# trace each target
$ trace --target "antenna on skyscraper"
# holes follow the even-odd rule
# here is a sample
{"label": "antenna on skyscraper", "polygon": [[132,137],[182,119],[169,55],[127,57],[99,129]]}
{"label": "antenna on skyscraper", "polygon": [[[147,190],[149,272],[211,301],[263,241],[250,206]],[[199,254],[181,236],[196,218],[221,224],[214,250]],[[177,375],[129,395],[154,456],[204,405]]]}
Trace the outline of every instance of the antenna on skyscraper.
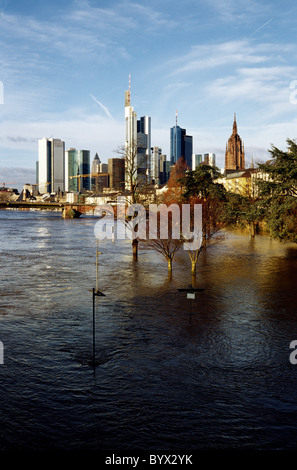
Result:
{"label": "antenna on skyscraper", "polygon": [[177,126],[177,109],[176,111],[176,128]]}

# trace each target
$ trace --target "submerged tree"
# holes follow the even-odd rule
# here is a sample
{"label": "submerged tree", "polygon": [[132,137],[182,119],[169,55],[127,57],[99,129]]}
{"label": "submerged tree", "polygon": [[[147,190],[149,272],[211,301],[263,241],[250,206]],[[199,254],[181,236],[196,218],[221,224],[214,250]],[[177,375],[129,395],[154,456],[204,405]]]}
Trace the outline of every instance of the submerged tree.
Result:
{"label": "submerged tree", "polygon": [[195,276],[196,274],[196,268],[200,253],[205,249],[201,243],[200,247],[192,250],[188,250],[189,258],[190,256],[191,266],[191,270],[192,276]]}
{"label": "submerged tree", "polygon": [[269,151],[273,159],[264,164],[259,164],[259,169],[262,173],[262,177],[257,179],[258,190],[262,208],[264,212],[264,219],[267,225],[270,230],[271,236],[277,239],[297,243],[297,144],[295,140],[287,139],[287,151],[282,151],[274,146]]}
{"label": "submerged tree", "polygon": [[207,247],[208,243],[222,228],[224,224],[222,216],[226,199],[226,191],[223,185],[215,182],[220,175],[219,169],[206,165],[199,165],[195,171],[190,172],[182,179],[185,189],[183,195],[185,202],[189,202],[191,205],[196,204],[202,204],[202,226],[203,248]]}
{"label": "submerged tree", "polygon": [[181,231],[181,219],[180,208],[178,204],[172,204],[168,206],[165,204],[161,204],[154,207],[150,207],[149,218],[147,221],[147,231],[148,237],[143,242],[145,246],[161,254],[167,262],[169,275],[172,271],[173,263],[175,256],[183,244],[183,239]]}
{"label": "submerged tree", "polygon": [[256,228],[263,217],[263,211],[260,206],[259,198],[251,193],[246,195],[235,193],[228,191],[226,197],[223,213],[221,219],[227,228],[236,229],[238,228],[243,229],[249,227],[252,239],[256,233]]}
{"label": "submerged tree", "polygon": [[[140,205],[147,205],[149,199],[151,195],[151,188],[147,181],[147,167],[148,165],[147,156],[144,152],[144,146],[142,140],[138,138],[131,142],[130,145],[126,145],[119,147],[117,151],[125,160],[125,200],[126,206],[131,206],[130,215],[122,217],[122,221],[125,225],[127,229],[131,231],[132,248],[133,258],[134,262],[138,260],[138,254],[139,238],[137,234],[138,225],[132,222],[136,215],[139,216],[139,211],[143,211]],[[118,215],[115,210],[116,218]]]}
{"label": "submerged tree", "polygon": [[177,252],[178,252],[182,245],[182,240],[166,239],[159,239],[161,238],[153,240],[147,240],[146,245],[150,248],[159,253],[164,257],[167,262],[168,269],[168,273],[171,274],[173,265],[173,261]]}

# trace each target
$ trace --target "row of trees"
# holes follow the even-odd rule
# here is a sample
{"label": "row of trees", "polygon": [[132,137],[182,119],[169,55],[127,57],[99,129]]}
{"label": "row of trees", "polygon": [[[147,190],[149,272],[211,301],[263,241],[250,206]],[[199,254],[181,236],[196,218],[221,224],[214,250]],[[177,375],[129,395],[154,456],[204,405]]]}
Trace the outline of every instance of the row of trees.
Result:
{"label": "row of trees", "polygon": [[[288,146],[287,151],[282,151],[273,146],[270,152],[272,158],[268,162],[258,165],[258,173],[261,177],[255,179],[253,189],[247,194],[239,194],[228,191],[218,181],[221,176],[219,169],[206,165],[199,165],[195,171],[189,171],[184,160],[180,159],[172,170],[166,190],[157,202],[167,206],[189,204],[192,209],[196,203],[202,205],[202,243],[194,249],[188,251],[191,263],[192,274],[196,273],[196,266],[200,253],[221,239],[222,229],[245,228],[249,227],[251,236],[255,236],[256,228],[260,226],[270,231],[271,236],[280,240],[289,241],[297,243],[297,145],[295,141],[287,139]],[[132,241],[134,259],[137,260],[138,244],[142,243],[146,246],[160,253],[167,260],[169,273],[172,269],[172,263],[177,252],[187,240],[181,232],[178,240],[172,237],[173,228],[173,221],[169,217],[169,231],[167,239],[162,239],[159,232],[155,239],[143,240],[137,238]],[[129,161],[130,165],[132,202],[142,204],[149,203],[151,194],[146,191],[142,182],[137,180],[134,155]],[[132,221],[127,220],[127,225]],[[145,193],[148,197],[146,201]]]}

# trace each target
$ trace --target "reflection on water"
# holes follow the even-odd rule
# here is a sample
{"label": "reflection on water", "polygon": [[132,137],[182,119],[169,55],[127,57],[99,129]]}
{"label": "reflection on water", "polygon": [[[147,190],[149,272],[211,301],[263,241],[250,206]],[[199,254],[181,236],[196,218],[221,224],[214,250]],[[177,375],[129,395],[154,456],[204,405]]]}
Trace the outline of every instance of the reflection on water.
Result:
{"label": "reflection on water", "polygon": [[0,339],[5,346],[4,365],[0,365],[0,449],[31,449],[46,448],[115,450],[142,449],[190,450],[217,448],[294,448],[297,440],[297,419],[296,367],[289,363],[290,341],[297,339],[296,298],[297,249],[294,245],[281,244],[263,236],[252,240],[244,234],[228,234],[224,241],[200,256],[195,284],[200,289],[191,305],[184,292],[177,291],[192,283],[189,258],[187,252],[180,252],[173,266],[172,279],[168,278],[166,262],[153,251],[141,249],[138,263],[133,263],[130,241],[101,242],[99,262],[99,288],[107,295],[96,301],[96,356],[98,363],[95,373],[90,365],[92,354],[92,296],[90,291],[95,285],[95,254],[94,219],[86,217],[76,220],[65,220],[55,213],[29,213],[0,211],[0,280]]}

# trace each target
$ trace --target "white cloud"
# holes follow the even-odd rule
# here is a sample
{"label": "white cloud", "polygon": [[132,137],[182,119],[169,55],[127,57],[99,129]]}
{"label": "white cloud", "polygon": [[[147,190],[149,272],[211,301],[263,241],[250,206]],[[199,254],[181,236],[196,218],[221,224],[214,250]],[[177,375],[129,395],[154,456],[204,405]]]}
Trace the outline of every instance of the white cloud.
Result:
{"label": "white cloud", "polygon": [[249,0],[248,2],[244,0],[237,0],[236,2],[233,0],[206,0],[207,4],[209,4],[216,12],[223,21],[228,23],[235,22],[242,22],[253,21],[261,15],[268,14],[270,10],[269,5],[259,1],[253,0]]}
{"label": "white cloud", "polygon": [[170,61],[166,64],[166,68],[172,70],[171,75],[187,74],[199,71],[221,67],[237,67],[245,65],[255,65],[267,61],[269,57],[268,53],[269,49],[266,45],[259,46],[255,48],[248,40],[241,40],[239,41],[230,41],[222,43],[209,44],[205,45],[198,45],[192,46],[189,53],[176,58]]}
{"label": "white cloud", "polygon": [[[66,148],[70,147],[74,147],[91,151],[91,156],[97,152],[100,156],[101,160],[107,162],[107,159],[115,156],[115,152],[118,146],[122,145],[123,141],[123,123],[96,115],[84,115],[77,119],[59,119],[58,116],[48,121],[38,121],[24,122],[6,121],[2,123],[2,130],[0,140],[1,148],[10,151],[22,152],[32,151],[32,160],[28,162],[28,166],[34,166],[35,162],[38,158],[38,147],[37,142],[39,138],[48,137],[59,138],[64,141]],[[5,166],[8,162],[5,159],[6,150],[2,150],[0,157],[0,164]]]}
{"label": "white cloud", "polygon": [[222,103],[236,103],[237,106],[250,106],[254,108],[254,114],[259,116],[261,112],[261,119],[270,122],[274,118],[283,115],[289,115],[294,112],[290,99],[290,83],[292,79],[297,73],[296,67],[276,66],[274,67],[240,68],[235,71],[234,75],[218,78],[207,85],[208,96],[213,99],[220,98]]}

